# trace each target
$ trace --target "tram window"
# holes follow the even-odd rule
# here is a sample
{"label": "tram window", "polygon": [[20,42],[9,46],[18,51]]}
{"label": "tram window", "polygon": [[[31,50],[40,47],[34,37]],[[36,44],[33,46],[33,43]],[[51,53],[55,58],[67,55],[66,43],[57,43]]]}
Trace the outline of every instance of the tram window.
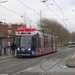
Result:
{"label": "tram window", "polygon": [[53,47],[53,37],[51,37],[51,47]]}
{"label": "tram window", "polygon": [[27,36],[22,36],[21,39],[21,46],[31,47],[31,43],[30,45],[31,41],[31,37]]}
{"label": "tram window", "polygon": [[32,38],[32,47],[35,48],[36,48],[37,40],[35,39],[37,39],[34,35]]}
{"label": "tram window", "polygon": [[32,41],[36,41],[36,37],[34,35],[32,38]]}
{"label": "tram window", "polygon": [[41,48],[41,38],[38,38],[38,43],[37,41],[38,48]]}
{"label": "tram window", "polygon": [[55,38],[55,47],[57,47],[57,40]]}
{"label": "tram window", "polygon": [[48,39],[44,39],[44,48],[48,47],[49,41]]}
{"label": "tram window", "polygon": [[15,38],[17,46],[20,46],[20,42],[21,38],[19,37],[17,37]]}

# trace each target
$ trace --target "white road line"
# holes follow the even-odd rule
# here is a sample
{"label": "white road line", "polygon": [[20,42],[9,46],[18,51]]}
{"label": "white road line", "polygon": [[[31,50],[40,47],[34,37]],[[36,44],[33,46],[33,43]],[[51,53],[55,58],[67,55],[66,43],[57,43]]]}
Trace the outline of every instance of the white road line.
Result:
{"label": "white road line", "polygon": [[74,54],[71,58],[71,59],[75,58],[75,56]]}

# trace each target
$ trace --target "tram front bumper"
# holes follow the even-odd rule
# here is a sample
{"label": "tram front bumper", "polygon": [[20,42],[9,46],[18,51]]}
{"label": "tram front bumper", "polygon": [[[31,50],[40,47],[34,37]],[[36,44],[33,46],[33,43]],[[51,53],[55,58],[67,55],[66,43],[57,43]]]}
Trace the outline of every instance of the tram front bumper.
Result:
{"label": "tram front bumper", "polygon": [[20,56],[31,56],[31,54],[22,54],[18,53],[17,55]]}
{"label": "tram front bumper", "polygon": [[27,53],[17,52],[17,56],[31,56],[31,53]]}

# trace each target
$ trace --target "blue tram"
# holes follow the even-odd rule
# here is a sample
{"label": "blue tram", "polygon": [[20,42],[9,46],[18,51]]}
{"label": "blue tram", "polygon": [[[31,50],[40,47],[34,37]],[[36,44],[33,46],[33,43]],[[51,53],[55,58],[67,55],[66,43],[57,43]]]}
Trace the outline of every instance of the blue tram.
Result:
{"label": "blue tram", "polygon": [[56,36],[52,36],[48,34],[46,34],[36,30],[37,29],[31,28],[19,28],[16,32],[16,37],[15,41],[16,39],[17,49],[17,56],[37,56],[47,54],[52,52],[56,52],[57,50],[57,37]]}

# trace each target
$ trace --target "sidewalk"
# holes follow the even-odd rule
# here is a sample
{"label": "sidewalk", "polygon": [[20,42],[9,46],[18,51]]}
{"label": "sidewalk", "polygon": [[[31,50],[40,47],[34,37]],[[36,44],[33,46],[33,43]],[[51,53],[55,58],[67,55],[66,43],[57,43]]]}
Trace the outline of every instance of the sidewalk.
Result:
{"label": "sidewalk", "polygon": [[75,54],[73,55],[69,58],[66,60],[66,66],[70,67],[71,68],[75,68]]}
{"label": "sidewalk", "polygon": [[1,56],[0,57],[0,61],[11,58],[15,57],[11,55],[3,55]]}

